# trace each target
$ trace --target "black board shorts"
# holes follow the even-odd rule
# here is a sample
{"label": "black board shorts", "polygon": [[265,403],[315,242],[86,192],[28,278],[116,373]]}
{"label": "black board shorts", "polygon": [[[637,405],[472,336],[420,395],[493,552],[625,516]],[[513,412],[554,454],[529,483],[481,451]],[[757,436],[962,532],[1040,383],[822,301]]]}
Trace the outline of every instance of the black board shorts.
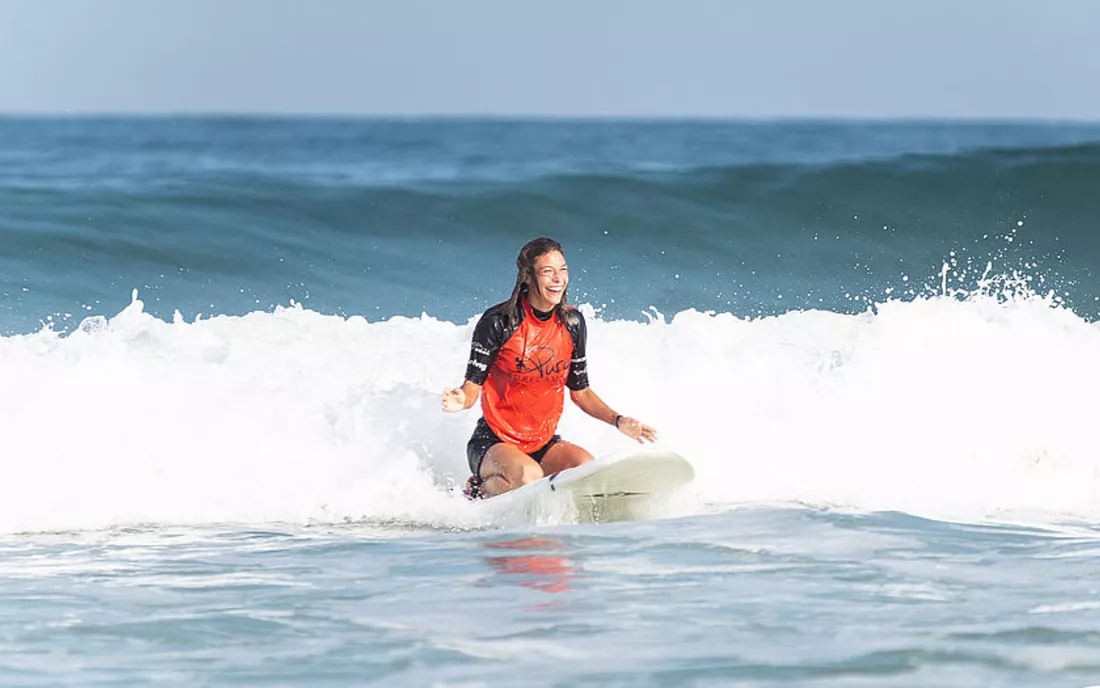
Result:
{"label": "black board shorts", "polygon": [[[486,453],[493,445],[504,442],[491,429],[483,417],[479,419],[467,446],[467,454],[468,462],[472,475],[480,477],[480,468]],[[551,447],[561,440],[560,435],[555,434],[545,445],[528,455],[540,464],[546,453]]]}

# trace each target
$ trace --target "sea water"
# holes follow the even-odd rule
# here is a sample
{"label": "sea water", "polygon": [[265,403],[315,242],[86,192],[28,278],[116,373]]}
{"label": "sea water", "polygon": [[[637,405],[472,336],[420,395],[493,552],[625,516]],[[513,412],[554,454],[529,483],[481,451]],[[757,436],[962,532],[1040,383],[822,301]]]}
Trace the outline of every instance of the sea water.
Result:
{"label": "sea water", "polygon": [[[1100,682],[1100,464],[1093,398],[1100,385],[1100,240],[1100,126],[1058,123],[387,120],[220,118],[0,119],[0,684],[9,685],[556,685],[1084,686]],[[593,525],[499,519],[463,499],[464,446],[478,413],[441,414],[439,392],[460,382],[476,317],[511,291],[517,248],[539,234],[560,240],[571,269],[570,298],[587,315],[592,386],[616,410],[648,422],[697,469],[691,493],[647,521]],[[630,441],[567,403],[559,432],[597,455],[623,449]]]}

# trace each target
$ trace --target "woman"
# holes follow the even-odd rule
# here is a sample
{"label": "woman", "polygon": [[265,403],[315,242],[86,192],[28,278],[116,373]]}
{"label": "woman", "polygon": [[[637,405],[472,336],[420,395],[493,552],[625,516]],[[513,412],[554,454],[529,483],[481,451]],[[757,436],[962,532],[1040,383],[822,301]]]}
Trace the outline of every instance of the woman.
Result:
{"label": "woman", "polygon": [[569,387],[571,400],[587,414],[612,425],[640,443],[657,439],[654,428],[613,411],[588,385],[585,350],[586,326],[582,313],[567,304],[568,270],[560,244],[549,238],[537,238],[525,244],[518,255],[516,284],[510,299],[487,310],[476,325],[463,387],[443,391],[442,408],[447,413],[471,408],[481,395],[483,413],[466,448],[472,474],[465,491],[470,498],[495,496],[546,476],[594,460],[589,451],[563,440],[555,433],[563,408],[565,386]]}

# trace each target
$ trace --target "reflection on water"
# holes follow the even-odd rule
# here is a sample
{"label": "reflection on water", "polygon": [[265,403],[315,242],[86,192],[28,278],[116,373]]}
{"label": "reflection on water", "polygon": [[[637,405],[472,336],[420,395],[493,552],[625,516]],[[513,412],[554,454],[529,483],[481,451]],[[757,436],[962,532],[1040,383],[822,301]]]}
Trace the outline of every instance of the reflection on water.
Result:
{"label": "reflection on water", "polygon": [[567,549],[565,544],[555,539],[538,537],[530,537],[489,543],[484,546],[495,549],[526,552],[525,553],[486,557],[486,561],[503,577],[502,582],[512,585],[519,585],[550,593],[564,592],[570,589],[570,583],[575,577],[575,569],[569,558],[560,552]]}

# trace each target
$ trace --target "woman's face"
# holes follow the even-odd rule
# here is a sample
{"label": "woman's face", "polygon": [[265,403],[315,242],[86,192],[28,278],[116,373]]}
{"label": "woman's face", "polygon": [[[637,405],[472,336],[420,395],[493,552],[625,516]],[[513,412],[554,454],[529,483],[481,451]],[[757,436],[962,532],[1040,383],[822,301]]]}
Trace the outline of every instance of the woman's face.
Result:
{"label": "woman's face", "polygon": [[541,311],[546,311],[550,310],[561,302],[569,281],[568,270],[564,256],[560,251],[550,251],[539,256],[534,263],[533,275],[528,284],[528,297],[533,307]]}

